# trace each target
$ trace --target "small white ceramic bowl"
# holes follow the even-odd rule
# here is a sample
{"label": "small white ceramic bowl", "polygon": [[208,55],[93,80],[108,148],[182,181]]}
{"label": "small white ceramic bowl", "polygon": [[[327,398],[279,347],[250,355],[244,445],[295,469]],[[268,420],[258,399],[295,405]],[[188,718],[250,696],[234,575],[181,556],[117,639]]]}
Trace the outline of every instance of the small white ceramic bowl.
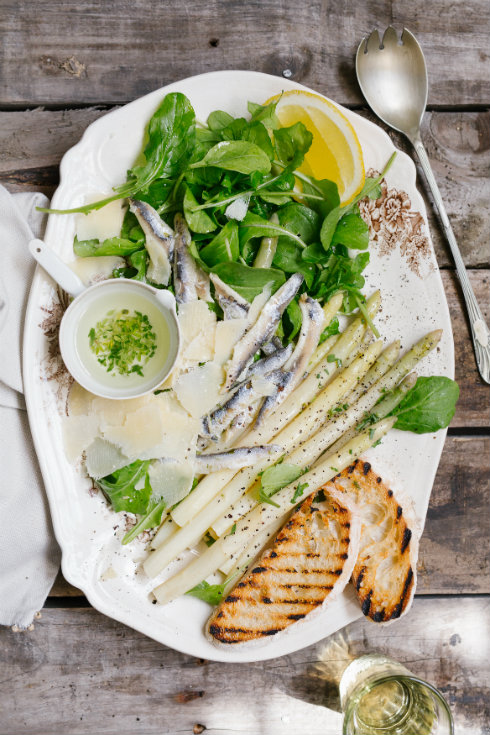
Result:
{"label": "small white ceramic bowl", "polygon": [[[106,280],[86,288],[77,276],[41,240],[34,240],[29,245],[30,251],[36,259],[63,289],[76,297],[67,309],[61,321],[59,333],[59,342],[62,358],[69,372],[80,385],[90,392],[101,397],[118,400],[140,397],[156,389],[169,375],[175,364],[180,346],[180,332],[176,312],[175,298],[170,291],[157,289],[141,282],[122,278]],[[103,381],[97,377],[97,370],[90,372],[81,356],[77,342],[80,323],[90,308],[92,317],[97,313],[96,301],[101,301],[100,319],[105,316],[101,298],[119,297],[123,302],[126,296],[130,299],[136,294],[140,303],[148,302],[148,307],[156,308],[163,318],[168,332],[168,348],[162,358],[162,363],[157,372],[132,384],[124,385],[124,380],[114,381],[114,385],[109,385],[110,380]]]}

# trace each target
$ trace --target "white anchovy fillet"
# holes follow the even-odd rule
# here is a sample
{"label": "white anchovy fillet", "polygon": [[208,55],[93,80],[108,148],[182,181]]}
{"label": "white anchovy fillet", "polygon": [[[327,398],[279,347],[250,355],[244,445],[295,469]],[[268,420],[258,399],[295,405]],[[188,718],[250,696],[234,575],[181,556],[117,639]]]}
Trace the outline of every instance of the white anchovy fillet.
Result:
{"label": "white anchovy fillet", "polygon": [[232,357],[227,366],[227,373],[225,383],[225,389],[229,389],[249,365],[258,349],[273,337],[283,313],[298,291],[303,281],[303,275],[294,273],[276,292],[266,303],[252,327],[245,333],[235,346]]}
{"label": "white anchovy fillet", "polygon": [[251,447],[240,447],[232,449],[228,451],[206,454],[196,455],[194,461],[196,472],[201,474],[215,472],[224,469],[238,469],[252,465],[273,454],[277,454],[282,452],[282,446],[271,444]]}
{"label": "white anchovy fillet", "polygon": [[171,273],[171,263],[175,243],[173,230],[164,222],[156,210],[146,202],[129,198],[130,210],[136,217],[145,235],[145,246],[149,256],[150,262],[147,273],[148,279],[154,283],[161,285],[168,285]]}
{"label": "white anchovy fillet", "polygon": [[185,303],[196,300],[200,298],[206,301],[212,301],[209,288],[209,277],[196,263],[189,250],[191,242],[191,236],[184,217],[180,213],[176,213],[174,221],[175,235],[174,261],[173,263],[175,295],[177,303]]}
{"label": "white anchovy fillet", "polygon": [[279,405],[294,389],[305,372],[309,361],[318,343],[321,334],[323,323],[323,310],[318,302],[305,294],[299,298],[299,305],[302,315],[302,323],[298,340],[294,351],[284,365],[283,370],[284,379],[278,383],[276,393],[265,399],[260,410],[257,420],[257,425],[271,409]]}
{"label": "white anchovy fillet", "polygon": [[210,273],[210,279],[214,286],[215,290],[215,298],[223,311],[225,320],[231,319],[242,318],[246,317],[250,307],[249,302],[245,299],[232,288],[221,280],[217,275]]}
{"label": "white anchovy fillet", "polygon": [[281,347],[265,357],[255,362],[253,362],[247,370],[245,376],[245,381],[254,376],[265,376],[275,370],[282,368],[292,355],[293,349],[292,343],[285,348]]}
{"label": "white anchovy fillet", "polygon": [[261,347],[261,351],[268,356],[279,349],[282,349],[282,343],[279,337],[274,336],[271,341],[265,344]]}
{"label": "white anchovy fillet", "polygon": [[[248,418],[253,419],[260,400],[264,397],[264,386],[251,379],[240,384],[231,394],[224,403],[202,419],[203,436],[215,440],[228,428],[236,417],[240,416],[240,425],[244,425]],[[281,370],[271,371],[267,376],[260,377],[263,381],[272,389],[281,378]]]}

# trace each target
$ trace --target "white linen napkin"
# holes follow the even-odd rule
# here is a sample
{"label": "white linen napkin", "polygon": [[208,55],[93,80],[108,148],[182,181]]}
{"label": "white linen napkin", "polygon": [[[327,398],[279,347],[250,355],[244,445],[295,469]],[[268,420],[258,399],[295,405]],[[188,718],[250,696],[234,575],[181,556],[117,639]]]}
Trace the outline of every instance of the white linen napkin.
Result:
{"label": "white linen napkin", "polygon": [[41,193],[11,194],[0,185],[0,246],[2,256],[0,274],[0,515],[2,526],[2,539],[0,545],[0,625],[28,627],[37,611],[41,609],[52,585],[60,564],[60,551],[54,537],[42,479],[31,437],[23,394],[22,371],[22,338],[25,309],[35,266],[27,247],[29,239],[43,236],[45,217],[34,208],[47,205],[48,199]]}

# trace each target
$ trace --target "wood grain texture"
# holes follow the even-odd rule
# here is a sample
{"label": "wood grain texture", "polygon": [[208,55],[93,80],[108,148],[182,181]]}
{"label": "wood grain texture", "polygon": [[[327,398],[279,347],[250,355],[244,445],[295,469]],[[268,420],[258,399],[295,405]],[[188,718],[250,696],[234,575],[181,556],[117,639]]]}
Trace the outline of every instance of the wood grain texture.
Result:
{"label": "wood grain texture", "polygon": [[407,617],[386,628],[361,620],[316,645],[285,657],[255,664],[224,664],[209,662],[178,653],[88,608],[44,610],[31,633],[13,633],[7,629],[0,629],[1,695],[2,732],[12,735],[76,735],[80,733],[157,734],[196,733],[195,725],[201,724],[209,734],[238,733],[277,735],[339,735],[341,715],[333,710],[337,705],[335,681],[351,659],[373,649],[403,662],[411,671],[437,685],[447,697],[454,715],[458,735],[488,735],[490,691],[488,687],[490,650],[489,605],[486,599],[462,597],[458,599],[417,599]]}
{"label": "wood grain texture", "polygon": [[[457,113],[428,113],[424,119],[423,137],[459,244],[468,267],[488,267],[490,263],[490,220],[487,215],[487,204],[490,199],[490,111]],[[94,107],[76,110],[50,111],[40,109],[18,112],[0,112],[0,181],[12,191],[40,190],[50,196],[58,183],[58,165],[64,153],[77,143],[88,125],[108,111]],[[441,267],[452,266],[452,260],[428,193],[424,178],[419,176],[418,187],[425,199],[436,254]],[[410,146],[403,136],[388,131],[397,146],[412,156]],[[376,122],[374,115],[362,109],[359,113]]]}
{"label": "wood grain texture", "polygon": [[[452,429],[468,427],[478,427],[488,431],[490,423],[490,388],[481,378],[477,369],[472,346],[470,328],[457,277],[454,271],[442,271],[441,274],[450,311],[455,348],[455,377],[460,387],[460,395],[456,409],[456,413],[451,424]],[[476,271],[469,271],[469,277],[477,299],[488,324],[490,320],[490,272],[486,270]]]}
{"label": "wood grain texture", "polygon": [[400,32],[405,25],[414,32],[424,49],[430,74],[429,104],[434,105],[488,104],[490,97],[490,66],[488,62],[487,39],[489,28],[489,9],[485,0],[473,0],[470,13],[466,2],[460,0],[449,4],[443,0],[434,0],[429,3],[374,0],[365,2],[339,3],[332,0],[311,0],[307,3],[291,3],[286,0],[210,0],[204,3],[191,2],[175,3],[170,0],[106,0],[102,3],[86,0],[82,2],[46,0],[41,11],[33,0],[2,0],[0,4],[1,64],[0,104],[5,106],[41,104],[114,103],[128,101],[172,81],[199,73],[222,69],[252,69],[280,76],[285,74],[344,103],[359,104],[362,98],[354,74],[354,54],[360,39],[375,27],[383,29],[392,23]]}

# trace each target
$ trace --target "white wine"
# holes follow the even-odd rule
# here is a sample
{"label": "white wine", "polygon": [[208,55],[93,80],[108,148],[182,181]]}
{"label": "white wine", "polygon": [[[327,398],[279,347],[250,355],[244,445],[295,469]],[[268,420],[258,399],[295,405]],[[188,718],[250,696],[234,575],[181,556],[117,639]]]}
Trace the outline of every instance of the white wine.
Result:
{"label": "white wine", "polygon": [[[76,328],[75,344],[79,359],[85,370],[101,385],[118,388],[132,388],[152,382],[163,368],[168,356],[170,345],[169,327],[161,310],[144,295],[133,291],[110,289],[100,289],[100,296],[91,300],[81,315]],[[111,331],[115,341],[120,343],[119,359],[107,360],[107,346],[110,342]],[[127,330],[121,334],[121,330],[117,331],[117,326],[122,324],[126,317],[129,326],[136,327],[132,333]],[[137,354],[139,342],[139,358],[126,365],[126,369],[122,369],[123,360]],[[147,340],[142,343],[141,332],[137,330],[138,325],[146,327]],[[103,325],[105,327],[104,340],[100,337]]]}
{"label": "white wine", "polygon": [[374,654],[360,657],[352,662],[345,670],[339,685],[342,708],[344,715],[343,735],[451,735],[453,731],[452,718],[446,703],[438,691],[428,684],[415,677],[402,665],[382,655]]}

